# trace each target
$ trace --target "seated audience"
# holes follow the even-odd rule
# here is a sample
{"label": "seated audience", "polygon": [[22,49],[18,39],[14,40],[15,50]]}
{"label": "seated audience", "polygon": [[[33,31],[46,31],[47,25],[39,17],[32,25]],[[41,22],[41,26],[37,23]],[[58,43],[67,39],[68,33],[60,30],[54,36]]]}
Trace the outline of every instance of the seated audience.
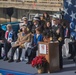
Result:
{"label": "seated audience", "polygon": [[0,26],[0,59],[4,58],[2,56],[4,55],[1,54],[2,52],[2,47],[4,46],[3,42],[5,35],[5,31],[1,29],[1,28]]}
{"label": "seated audience", "polygon": [[4,61],[8,60],[8,59],[7,55],[11,47],[11,43],[16,41],[17,37],[16,33],[13,31],[12,26],[13,25],[9,24],[7,26],[7,31],[5,33],[5,39],[3,40],[4,48],[5,56],[4,57]]}
{"label": "seated audience", "polygon": [[37,33],[35,31],[36,28],[40,26],[39,23],[39,19],[38,18],[34,18],[33,21],[32,32],[33,34]]}
{"label": "seated audience", "polygon": [[34,59],[32,58],[35,58],[37,49],[38,49],[38,42],[43,41],[43,37],[41,33],[40,32],[40,28],[36,28],[36,34],[34,34],[33,40],[31,46],[29,47],[28,48],[25,54],[25,57],[28,57],[28,61],[27,64],[32,63],[30,62]]}
{"label": "seated audience", "polygon": [[11,51],[11,57],[9,61],[7,62],[13,62],[14,61],[13,57],[15,52],[17,49],[18,47],[19,51],[19,55],[17,60],[16,61],[16,62],[20,62],[21,60],[20,59],[22,52],[23,47],[24,49],[24,44],[25,42],[29,42],[31,39],[31,33],[28,33],[28,30],[26,26],[23,26],[22,28],[22,32],[18,33],[18,38],[15,44],[12,46]]}
{"label": "seated audience", "polygon": [[44,32],[48,33],[51,38],[52,36],[52,30],[51,23],[48,21],[47,21],[43,31]]}
{"label": "seated audience", "polygon": [[21,22],[20,25],[20,31],[22,31],[22,27],[23,25],[27,27],[29,30],[30,33],[32,25],[29,24],[27,17],[23,17]]}

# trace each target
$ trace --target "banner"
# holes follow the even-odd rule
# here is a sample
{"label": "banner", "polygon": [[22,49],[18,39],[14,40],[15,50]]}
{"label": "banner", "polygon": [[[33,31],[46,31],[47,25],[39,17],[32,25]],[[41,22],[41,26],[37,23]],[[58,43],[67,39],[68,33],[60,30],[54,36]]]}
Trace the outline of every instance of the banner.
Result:
{"label": "banner", "polygon": [[64,19],[70,22],[70,26],[71,36],[72,39],[76,40],[76,0],[64,0],[64,4],[63,2],[64,6]]}

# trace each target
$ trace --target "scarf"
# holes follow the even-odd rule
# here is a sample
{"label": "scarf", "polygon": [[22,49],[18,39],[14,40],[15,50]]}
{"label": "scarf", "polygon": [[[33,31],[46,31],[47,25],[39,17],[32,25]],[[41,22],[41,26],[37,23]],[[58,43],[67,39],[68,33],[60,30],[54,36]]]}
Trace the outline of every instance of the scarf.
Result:
{"label": "scarf", "polygon": [[11,30],[10,32],[6,31],[5,35],[5,39],[10,42],[12,42],[13,31]]}

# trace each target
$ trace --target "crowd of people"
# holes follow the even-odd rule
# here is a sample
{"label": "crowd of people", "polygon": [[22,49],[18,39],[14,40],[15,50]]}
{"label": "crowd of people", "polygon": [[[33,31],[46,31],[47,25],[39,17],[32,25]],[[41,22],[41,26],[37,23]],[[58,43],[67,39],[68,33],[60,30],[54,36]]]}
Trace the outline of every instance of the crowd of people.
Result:
{"label": "crowd of people", "polygon": [[[19,52],[18,59],[17,58],[16,62],[20,62],[22,60],[20,60],[24,46],[25,46],[25,48],[27,47],[23,44],[28,43],[30,42],[29,47],[28,45],[27,49],[24,54],[25,58],[28,57],[28,61],[27,64],[30,64],[34,57],[35,59],[36,55],[36,51],[38,50],[38,42],[40,42],[41,41],[50,43],[51,41],[54,42],[58,42],[59,44],[59,55],[60,69],[64,68],[63,67],[63,63],[62,52],[62,46],[64,43],[64,39],[66,38],[70,38],[70,29],[68,25],[64,22],[61,22],[61,19],[57,17],[53,17],[51,21],[50,17],[49,14],[48,15],[45,11],[44,14],[41,16],[37,15],[34,17],[32,23],[31,21],[31,25],[28,21],[28,18],[24,16],[21,20],[21,23],[19,24],[20,28],[19,27],[19,32],[16,34],[14,30],[13,32],[12,25],[10,24],[7,25],[7,30],[5,33],[1,28],[0,31],[0,59],[4,59],[2,60],[7,61],[8,59],[8,62],[14,62],[14,54],[17,49],[17,47]],[[3,57],[1,56],[2,46],[4,49],[4,53],[5,53]],[[8,57],[8,53],[11,49],[10,57]],[[76,52],[74,51],[73,51],[74,54]],[[52,23],[53,20],[53,25]],[[14,45],[13,43],[14,41]],[[72,53],[72,51],[70,52]]]}

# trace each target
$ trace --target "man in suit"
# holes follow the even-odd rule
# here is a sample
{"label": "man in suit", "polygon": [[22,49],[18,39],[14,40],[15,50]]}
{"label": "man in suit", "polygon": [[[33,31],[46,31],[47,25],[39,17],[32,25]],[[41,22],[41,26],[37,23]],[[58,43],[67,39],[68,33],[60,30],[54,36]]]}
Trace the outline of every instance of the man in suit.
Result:
{"label": "man in suit", "polygon": [[52,27],[52,39],[54,42],[58,41],[59,43],[59,60],[60,64],[60,68],[61,70],[63,66],[62,55],[62,43],[63,45],[62,40],[63,40],[62,37],[63,39],[62,34],[63,36],[62,30],[60,25],[58,25],[58,20],[57,22],[58,18],[53,18],[53,21],[54,25]]}
{"label": "man in suit", "polygon": [[[12,30],[12,26],[13,25],[9,24],[7,26],[7,30],[4,35],[4,32],[3,35],[2,39],[3,37],[2,44],[0,44],[0,52],[3,46],[4,48],[4,59],[3,57],[4,61],[8,60],[8,59],[7,55],[11,47],[11,43],[15,41],[16,41],[17,36],[16,35],[14,31]],[[1,52],[0,54],[1,56]],[[4,36],[5,36],[5,37],[4,38]]]}
{"label": "man in suit", "polygon": [[26,42],[30,42],[31,38],[31,33],[28,33],[28,30],[26,26],[23,26],[22,28],[22,32],[18,33],[18,38],[15,44],[12,46],[11,51],[11,56],[9,61],[7,62],[14,62],[14,61],[13,57],[15,52],[17,49],[18,47],[19,51],[19,55],[17,60],[16,61],[16,62],[20,62],[21,60],[20,59],[22,52],[22,48],[24,48],[24,43]]}
{"label": "man in suit", "polygon": [[40,26],[39,23],[39,19],[38,18],[34,18],[33,21],[32,32],[34,35],[36,33],[35,29]]}
{"label": "man in suit", "polygon": [[1,26],[0,29],[0,59],[4,58],[1,56],[3,44],[4,37],[5,35],[5,31],[1,29]]}
{"label": "man in suit", "polygon": [[28,27],[30,33],[31,31],[32,25],[30,24],[27,18],[28,17],[24,17],[23,16],[22,21],[20,24],[20,30],[21,30],[23,25],[27,27]]}
{"label": "man in suit", "polygon": [[5,56],[4,57],[4,61],[8,60],[8,59],[7,55],[11,47],[11,43],[16,41],[17,37],[16,33],[13,31],[12,26],[13,25],[9,24],[7,26],[7,31],[5,33],[5,39],[3,40],[4,46]]}

